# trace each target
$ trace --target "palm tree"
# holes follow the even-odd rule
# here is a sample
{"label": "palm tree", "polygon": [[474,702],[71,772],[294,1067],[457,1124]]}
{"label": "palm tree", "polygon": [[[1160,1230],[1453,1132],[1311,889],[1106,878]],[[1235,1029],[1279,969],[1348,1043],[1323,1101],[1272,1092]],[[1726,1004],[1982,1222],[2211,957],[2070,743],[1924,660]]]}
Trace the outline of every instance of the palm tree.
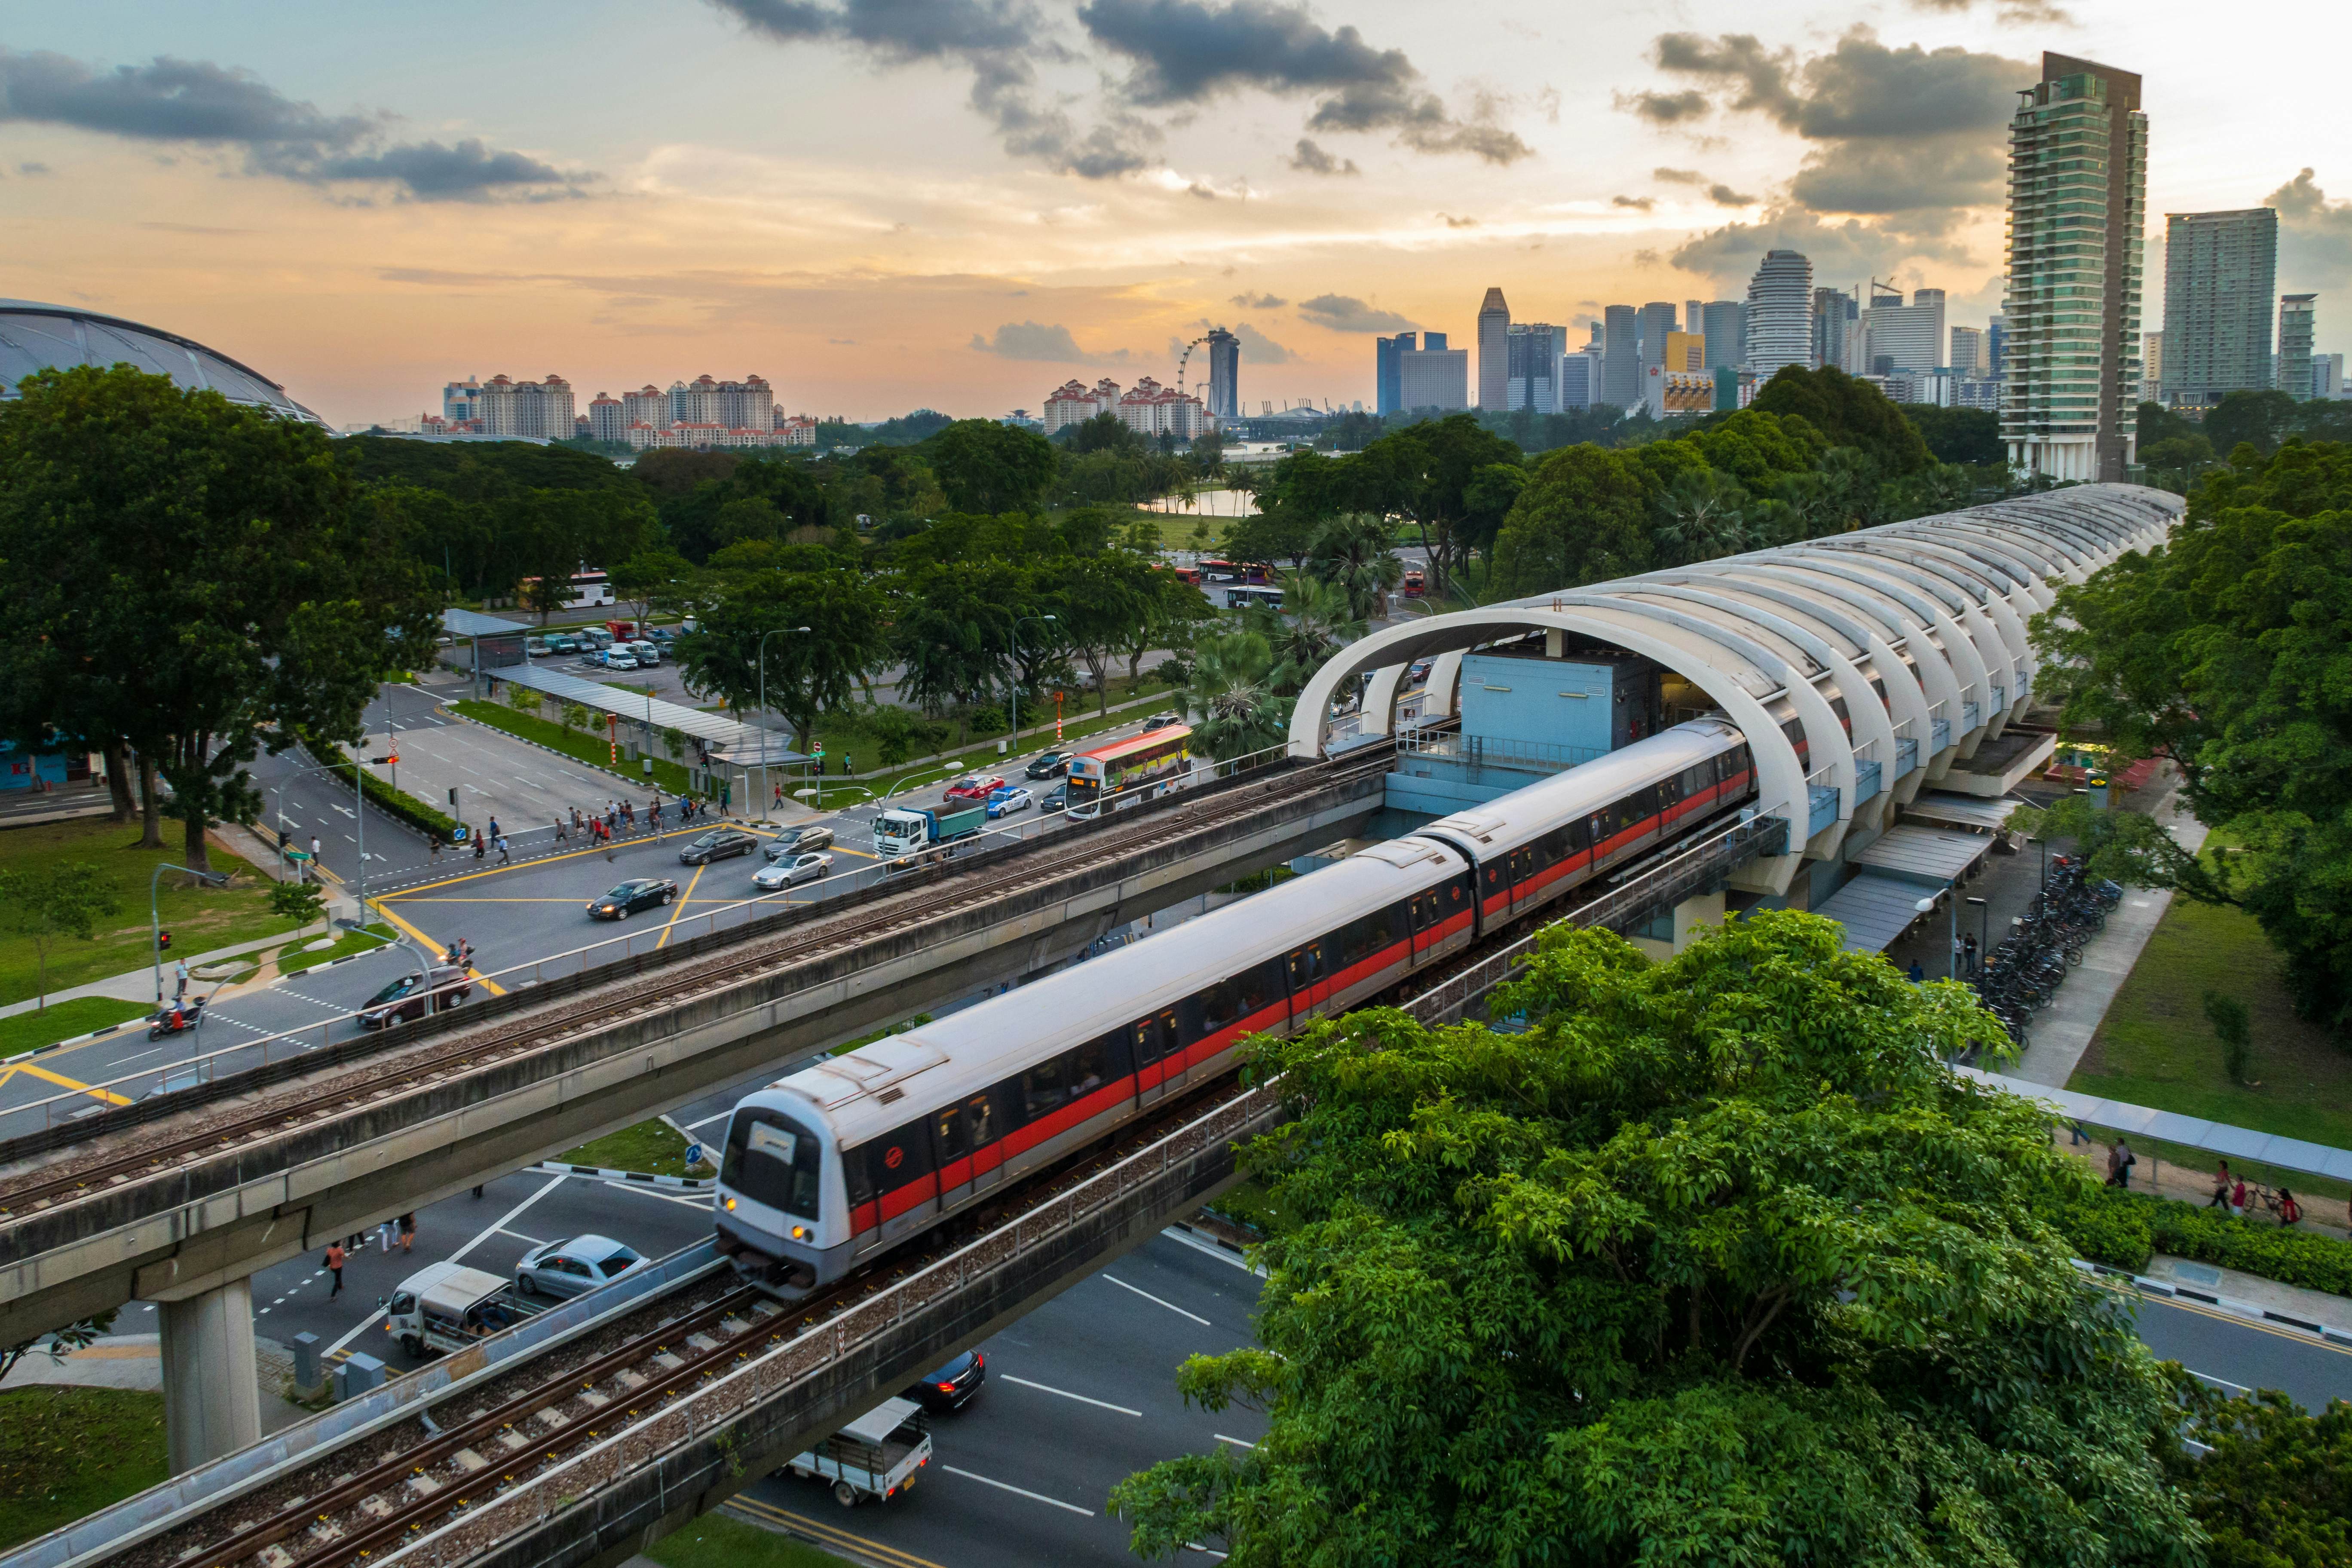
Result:
{"label": "palm tree", "polygon": [[1362,636],[1365,628],[1353,616],[1345,590],[1335,584],[1294,573],[1283,577],[1284,601],[1281,611],[1257,610],[1244,618],[1247,628],[1266,643],[1276,662],[1273,674],[1277,688],[1295,694],[1338,647]]}
{"label": "palm tree", "polygon": [[1219,762],[1225,761],[1279,744],[1287,733],[1291,700],[1277,689],[1276,657],[1265,636],[1246,630],[1202,638],[1196,646],[1192,678],[1181,697],[1194,731],[1194,745]]}
{"label": "palm tree", "polygon": [[1388,595],[1402,579],[1402,566],[1394,554],[1395,540],[1387,520],[1373,514],[1358,513],[1341,517],[1326,525],[1311,544],[1306,570],[1309,575],[1338,587],[1346,595],[1352,619],[1385,618]]}
{"label": "palm tree", "polygon": [[1691,468],[1677,473],[1658,502],[1660,519],[1655,534],[1677,564],[1709,560],[1746,549],[1750,537],[1746,515],[1751,501],[1736,479],[1711,468]]}
{"label": "palm tree", "polygon": [[1866,526],[1875,521],[1879,509],[1880,473],[1875,460],[1859,447],[1842,447],[1830,449],[1821,459],[1817,470],[1823,482],[1827,518],[1838,530]]}

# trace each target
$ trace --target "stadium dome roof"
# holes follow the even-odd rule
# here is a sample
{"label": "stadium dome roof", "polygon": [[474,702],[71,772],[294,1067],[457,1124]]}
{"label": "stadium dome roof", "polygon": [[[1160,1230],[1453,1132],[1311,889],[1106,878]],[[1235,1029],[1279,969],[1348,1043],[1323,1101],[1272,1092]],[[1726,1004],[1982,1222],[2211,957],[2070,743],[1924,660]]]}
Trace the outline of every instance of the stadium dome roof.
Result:
{"label": "stadium dome roof", "polygon": [[280,385],[249,367],[183,335],[79,308],[0,299],[0,398],[14,398],[16,381],[39,369],[127,363],[144,372],[167,375],[183,388],[215,390],[234,403],[267,408],[281,416],[324,426],[319,416],[290,398]]}

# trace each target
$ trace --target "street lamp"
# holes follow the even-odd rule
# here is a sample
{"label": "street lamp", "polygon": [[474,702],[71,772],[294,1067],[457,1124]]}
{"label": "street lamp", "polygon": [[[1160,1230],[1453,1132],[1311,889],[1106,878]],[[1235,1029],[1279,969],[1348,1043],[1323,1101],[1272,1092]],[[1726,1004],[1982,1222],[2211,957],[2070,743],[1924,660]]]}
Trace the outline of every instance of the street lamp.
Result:
{"label": "street lamp", "polygon": [[761,765],[761,819],[763,823],[768,819],[770,801],[770,784],[768,770],[771,732],[764,697],[764,647],[770,637],[787,631],[803,635],[808,634],[810,629],[807,626],[785,628],[773,628],[761,636],[757,647],[759,682],[759,705],[762,714],[762,738]]}
{"label": "street lamp", "polygon": [[1980,910],[1979,950],[1976,958],[1980,965],[1989,955],[1989,900],[1984,898],[1970,896],[1966,898],[1966,902]]}
{"label": "street lamp", "polygon": [[1017,747],[1019,726],[1018,718],[1020,652],[1018,643],[1018,632],[1021,626],[1030,621],[1058,622],[1058,617],[1051,613],[1038,616],[1015,617],[1011,636],[1013,656],[1013,669],[1012,675],[1008,740],[1009,747]]}
{"label": "street lamp", "polygon": [[2041,870],[2040,884],[2041,889],[2046,892],[2048,846],[2045,838],[2029,835],[2029,840],[2039,847],[2041,861]]}
{"label": "street lamp", "polygon": [[160,961],[161,941],[158,889],[161,873],[167,869],[184,872],[214,888],[224,886],[229,879],[226,874],[204,871],[168,863],[159,863],[151,876],[151,935],[155,1000],[160,1012],[162,998]]}

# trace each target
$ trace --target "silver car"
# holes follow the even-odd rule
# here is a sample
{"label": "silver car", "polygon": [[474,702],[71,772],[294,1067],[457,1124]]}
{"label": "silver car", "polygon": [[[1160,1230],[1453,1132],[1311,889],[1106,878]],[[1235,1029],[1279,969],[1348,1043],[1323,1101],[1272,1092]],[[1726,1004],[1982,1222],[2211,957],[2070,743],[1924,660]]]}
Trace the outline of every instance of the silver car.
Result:
{"label": "silver car", "polygon": [[547,1242],[526,1253],[517,1265],[516,1282],[522,1294],[563,1298],[578,1295],[650,1265],[649,1261],[622,1243],[602,1236],[585,1235]]}
{"label": "silver car", "polygon": [[834,858],[829,854],[811,852],[788,857],[763,867],[753,875],[754,885],[763,890],[773,890],[803,883],[819,880],[830,874]]}
{"label": "silver car", "polygon": [[829,848],[835,844],[835,830],[831,826],[812,824],[783,831],[763,847],[763,855],[769,861],[779,861],[799,853]]}

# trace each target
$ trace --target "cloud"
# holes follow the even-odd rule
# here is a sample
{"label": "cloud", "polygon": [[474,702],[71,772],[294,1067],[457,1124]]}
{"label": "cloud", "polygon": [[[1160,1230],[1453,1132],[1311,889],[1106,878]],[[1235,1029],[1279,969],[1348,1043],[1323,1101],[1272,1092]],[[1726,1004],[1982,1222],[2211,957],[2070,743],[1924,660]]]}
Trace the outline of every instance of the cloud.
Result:
{"label": "cloud", "polygon": [[[2077,20],[2070,12],[2048,0],[1998,0],[1995,9],[2000,22],[2019,26],[2074,26]],[[1910,0],[1914,8],[1922,11],[1948,15],[1966,13],[1973,9],[1978,0]]]}
{"label": "cloud", "polygon": [[1422,73],[1402,49],[1375,47],[1351,25],[1331,31],[1314,21],[1306,5],[1266,0],[1232,0],[1221,6],[1200,0],[1087,0],[1076,16],[1094,42],[1131,62],[1132,69],[1118,89],[1125,100],[1142,107],[1188,106],[1248,87],[1280,96],[1320,96],[1306,129],[1314,132],[1392,132],[1408,149],[1427,153],[1465,153],[1505,166],[1533,154],[1524,142],[1495,121],[1492,103],[1482,103],[1467,120],[1458,118],[1422,85]]}
{"label": "cloud", "polygon": [[495,150],[471,138],[451,148],[436,142],[400,143],[389,140],[394,118],[385,114],[325,114],[311,104],[289,99],[248,71],[169,57],[106,70],[54,53],[0,50],[0,121],[53,124],[139,142],[191,143],[242,152],[245,174],[279,177],[312,184],[348,182],[388,184],[408,200],[438,201],[576,195],[592,174],[567,173],[525,154]]}
{"label": "cloud", "polygon": [[40,177],[51,174],[54,171],[48,163],[38,162],[26,162],[18,163],[16,171],[20,175],[27,177]]}
{"label": "cloud", "polygon": [[1648,212],[1654,206],[1654,199],[1650,197],[1619,195],[1611,198],[1614,206]]}
{"label": "cloud", "polygon": [[1255,309],[1278,309],[1284,307],[1287,302],[1285,299],[1266,293],[1251,293],[1245,292],[1233,297],[1231,302],[1238,307]]}
{"label": "cloud", "polygon": [[1408,318],[1372,306],[1353,297],[1328,293],[1299,302],[1298,313],[1311,323],[1341,332],[1391,332],[1412,329],[1415,323]]}
{"label": "cloud", "polygon": [[1759,197],[1739,193],[1726,184],[1717,183],[1710,185],[1708,195],[1711,200],[1719,205],[1733,207],[1745,207],[1758,204]]}
{"label": "cloud", "polygon": [[1339,160],[1311,139],[1302,138],[1297,141],[1294,154],[1287,162],[1294,170],[1320,175],[1338,176],[1355,176],[1361,173],[1353,160]]}
{"label": "cloud", "polygon": [[1647,90],[1630,95],[1619,94],[1616,100],[1619,107],[1661,126],[1675,126],[1704,116],[1710,110],[1711,105],[1706,96],[1694,89],[1669,94]]}
{"label": "cloud", "polygon": [[969,345],[971,350],[1009,359],[1075,363],[1088,359],[1066,327],[1059,323],[1046,325],[1026,321],[1000,325],[992,340],[975,333]]}
{"label": "cloud", "polygon": [[[1269,338],[1246,321],[1239,321],[1226,328],[1239,340],[1241,357],[1244,363],[1261,365],[1271,365],[1293,362],[1299,357],[1292,351]],[[1182,340],[1171,340],[1170,356],[1171,360],[1182,353]],[[1203,319],[1193,324],[1202,331],[1208,330],[1212,323]]]}
{"label": "cloud", "polygon": [[2283,288],[2331,289],[2352,286],[2352,201],[2329,201],[2315,181],[2314,169],[2303,168],[2296,177],[2263,198],[2263,205],[2278,209],[2281,236],[2279,271]]}
{"label": "cloud", "polygon": [[1441,212],[1437,215],[1449,228],[1458,229],[1477,226],[1479,221],[1476,217],[1467,216],[1458,216]]}
{"label": "cloud", "polygon": [[1698,171],[1661,166],[1654,169],[1654,178],[1664,183],[1692,184],[1703,184],[1707,183],[1706,175]]}
{"label": "cloud", "polygon": [[1799,207],[1771,207],[1755,223],[1736,222],[1704,233],[1675,248],[1664,259],[1675,268],[1709,277],[1728,295],[1745,284],[1768,248],[1794,249],[1810,258],[1818,287],[1839,286],[1874,277],[1892,277],[1906,260],[1918,257],[1957,266],[1968,260],[1964,247],[1947,240],[1895,233],[1851,216],[1834,224]]}

